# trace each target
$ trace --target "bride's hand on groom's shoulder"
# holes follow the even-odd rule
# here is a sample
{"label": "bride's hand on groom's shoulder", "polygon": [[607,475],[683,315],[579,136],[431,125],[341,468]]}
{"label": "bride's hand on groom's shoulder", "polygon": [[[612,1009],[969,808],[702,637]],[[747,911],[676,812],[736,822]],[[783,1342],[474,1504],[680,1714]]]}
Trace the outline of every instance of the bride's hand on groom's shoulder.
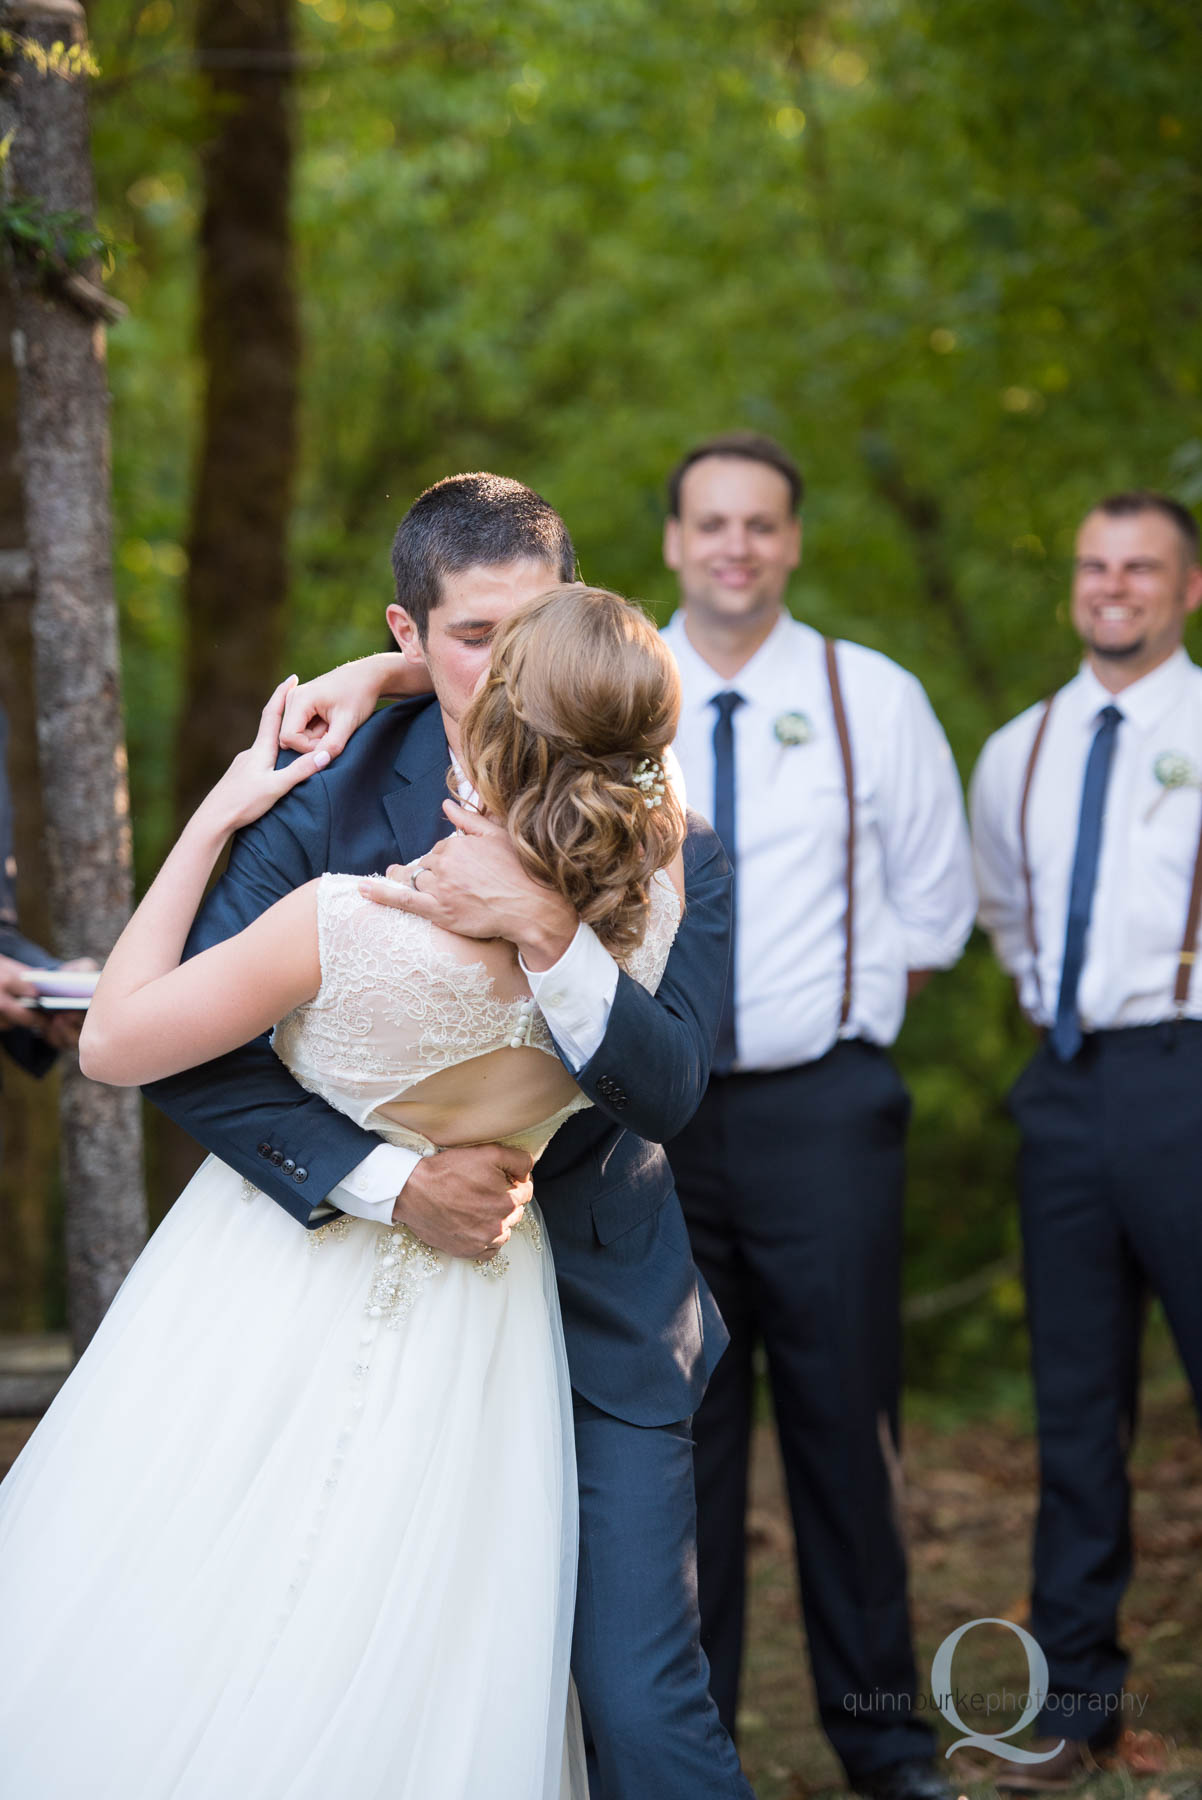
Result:
{"label": "bride's hand on groom's shoulder", "polygon": [[258,731],[252,745],[238,754],[198,809],[197,818],[217,825],[220,830],[232,831],[261,817],[287,792],[327,766],[332,758],[326,750],[309,751],[281,769],[276,767],[280,746],[281,725],[288,697],[298,681],[293,674],[276,688],[261,713]]}
{"label": "bride's hand on groom's shoulder", "polygon": [[307,682],[297,684],[288,695],[280,733],[280,746],[302,752],[325,750],[332,759],[340,754],[357,728],[371,716],[380,700],[417,695],[431,691],[427,670],[398,652],[371,655],[340,666]]}

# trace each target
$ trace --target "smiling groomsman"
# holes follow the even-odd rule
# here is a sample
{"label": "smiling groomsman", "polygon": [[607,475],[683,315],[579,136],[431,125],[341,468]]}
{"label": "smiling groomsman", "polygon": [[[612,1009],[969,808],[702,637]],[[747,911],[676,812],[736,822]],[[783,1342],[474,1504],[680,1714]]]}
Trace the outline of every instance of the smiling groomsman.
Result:
{"label": "smiling groomsman", "polygon": [[801,474],[779,444],[738,433],[696,446],[671,475],[664,549],[680,583],[681,605],[665,632],[682,673],[683,705],[677,746],[692,805],[711,817],[735,870],[735,955],[713,1073],[695,1121],[668,1146],[697,1259],[732,1335],[694,1422],[699,1519],[699,1599],[714,1696],[728,1730],[735,1722],[744,1626],[746,1489],[757,1343],[765,1346],[793,1518],[810,1655],[822,1723],[856,1790],[877,1800],[937,1800],[948,1791],[932,1760],[934,1736],[913,1709],[916,1681],[897,1508],[900,1272],[907,1094],[887,1052],[901,1025],[908,993],[959,956],[976,907],[961,792],[949,748],[919,682],[875,650],[826,639],[785,611],[784,594],[801,552]]}
{"label": "smiling groomsman", "polygon": [[1132,1564],[1127,1458],[1135,1422],[1141,1329],[1149,1290],[1160,1296],[1198,1404],[1202,1405],[1202,1210],[1202,981],[1194,971],[1202,890],[1202,673],[1182,648],[1186,617],[1202,604],[1198,525],[1183,505],[1157,494],[1137,491],[1106,498],[1086,516],[1077,537],[1071,616],[1086,656],[1074,680],[990,738],[973,779],[972,813],[982,921],[1044,1041],[1009,1097],[1022,1136],[1019,1177],[1027,1301],[1040,1440],[1040,1503],[1035,1537],[1031,1629],[1049,1659],[1049,1704],[1037,1728],[1064,1748],[1049,1762],[999,1777],[997,1785],[1026,1790],[1069,1785],[1116,1736],[1127,1659],[1118,1639],[1118,1610]]}

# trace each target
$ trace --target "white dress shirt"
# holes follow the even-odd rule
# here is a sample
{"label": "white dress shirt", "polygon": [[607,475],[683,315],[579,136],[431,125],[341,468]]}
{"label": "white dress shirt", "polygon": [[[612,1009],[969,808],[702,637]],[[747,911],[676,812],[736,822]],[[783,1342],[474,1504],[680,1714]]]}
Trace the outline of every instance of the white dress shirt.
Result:
{"label": "white dress shirt", "polygon": [[[1115,695],[1103,687],[1087,664],[1054,698],[1029,797],[1027,827],[1039,979],[1029,941],[1019,830],[1020,795],[1043,703],[1017,716],[987,741],[972,780],[973,838],[983,926],[990,932],[999,961],[1017,980],[1022,1007],[1038,1024],[1050,1027],[1056,1012],[1085,764],[1102,709],[1113,704],[1121,713],[1109,776],[1096,884],[1077,999],[1082,1028],[1092,1030],[1155,1023],[1175,1015],[1173,992],[1202,817],[1202,672],[1181,648],[1161,666]],[[1189,1017],[1202,1018],[1202,976],[1196,972],[1185,1010]],[[1172,759],[1182,784],[1167,787],[1156,776],[1157,759]]]}
{"label": "white dress shirt", "polygon": [[[840,1035],[889,1045],[903,1021],[908,970],[948,967],[956,961],[971,927],[976,901],[960,783],[946,739],[918,681],[882,654],[840,641],[837,656],[855,770],[857,830],[852,1005],[847,1023],[840,1029],[845,950],[847,805],[844,776],[820,634],[784,613],[766,641],[733,678],[721,678],[690,643],[680,610],[663,631],[682,673],[683,705],[676,745],[693,807],[712,817],[714,779],[712,696],[733,689],[746,702],[733,713],[736,789],[736,1069],[771,1070],[813,1060],[827,1053]],[[776,738],[776,723],[786,714],[802,714],[809,741],[786,745]]]}

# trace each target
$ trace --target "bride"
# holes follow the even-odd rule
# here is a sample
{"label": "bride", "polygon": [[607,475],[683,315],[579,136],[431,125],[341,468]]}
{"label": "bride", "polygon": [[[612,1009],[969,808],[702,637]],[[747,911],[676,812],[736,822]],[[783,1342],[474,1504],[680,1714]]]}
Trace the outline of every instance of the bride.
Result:
{"label": "bride", "polygon": [[[568,1670],[577,1554],[571,1406],[550,1254],[533,1204],[494,1259],[458,1260],[434,1252],[409,1232],[345,1217],[307,1234],[225,1165],[210,1156],[148,1244],[79,1365],[0,1489],[0,1793],[16,1800],[215,1800],[556,1800],[587,1800]],[[537,1156],[564,1119],[589,1103],[559,1060],[510,944],[466,939],[366,899],[357,876],[326,875],[282,899],[236,937],[179,963],[189,926],[224,840],[323,764],[320,754],[274,770],[286,682],[267,705],[258,737],[197,810],[110,958],[85,1029],[81,1061],[93,1079],[135,1085],[205,1062],[274,1025],[273,1048],[302,1084],[388,1141],[421,1150],[497,1140]],[[683,813],[661,770],[680,704],[673,662],[644,615],[614,595],[573,585],[545,595],[498,628],[487,676],[462,721],[463,764],[493,831],[505,828],[526,871],[566,892],[636,981],[656,988],[681,914]],[[639,695],[642,727],[630,744],[606,742],[604,722],[624,713]]]}

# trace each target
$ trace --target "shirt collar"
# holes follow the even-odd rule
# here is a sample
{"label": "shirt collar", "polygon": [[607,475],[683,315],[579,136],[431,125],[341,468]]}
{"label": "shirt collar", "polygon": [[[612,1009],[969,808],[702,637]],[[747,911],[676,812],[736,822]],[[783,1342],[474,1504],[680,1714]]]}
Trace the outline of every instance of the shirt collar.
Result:
{"label": "shirt collar", "polygon": [[1074,683],[1082,709],[1083,721],[1092,727],[1103,707],[1114,705],[1140,733],[1152,731],[1183,696],[1189,671],[1194,666],[1182,645],[1164,663],[1115,695],[1105,688],[1087,662],[1083,663]]}
{"label": "shirt collar", "polygon": [[672,650],[693,693],[692,703],[699,712],[705,710],[717,694],[734,690],[746,701],[775,704],[782,662],[792,635],[797,631],[809,632],[811,628],[802,626],[783,609],[771,632],[747,662],[731,677],[722,677],[694,647],[685,630],[684,609],[679,608],[665,628]]}
{"label": "shirt collar", "polygon": [[457,797],[462,805],[476,811],[480,810],[479,796],[471,780],[455,752],[448,747],[452,771],[454,776]]}

